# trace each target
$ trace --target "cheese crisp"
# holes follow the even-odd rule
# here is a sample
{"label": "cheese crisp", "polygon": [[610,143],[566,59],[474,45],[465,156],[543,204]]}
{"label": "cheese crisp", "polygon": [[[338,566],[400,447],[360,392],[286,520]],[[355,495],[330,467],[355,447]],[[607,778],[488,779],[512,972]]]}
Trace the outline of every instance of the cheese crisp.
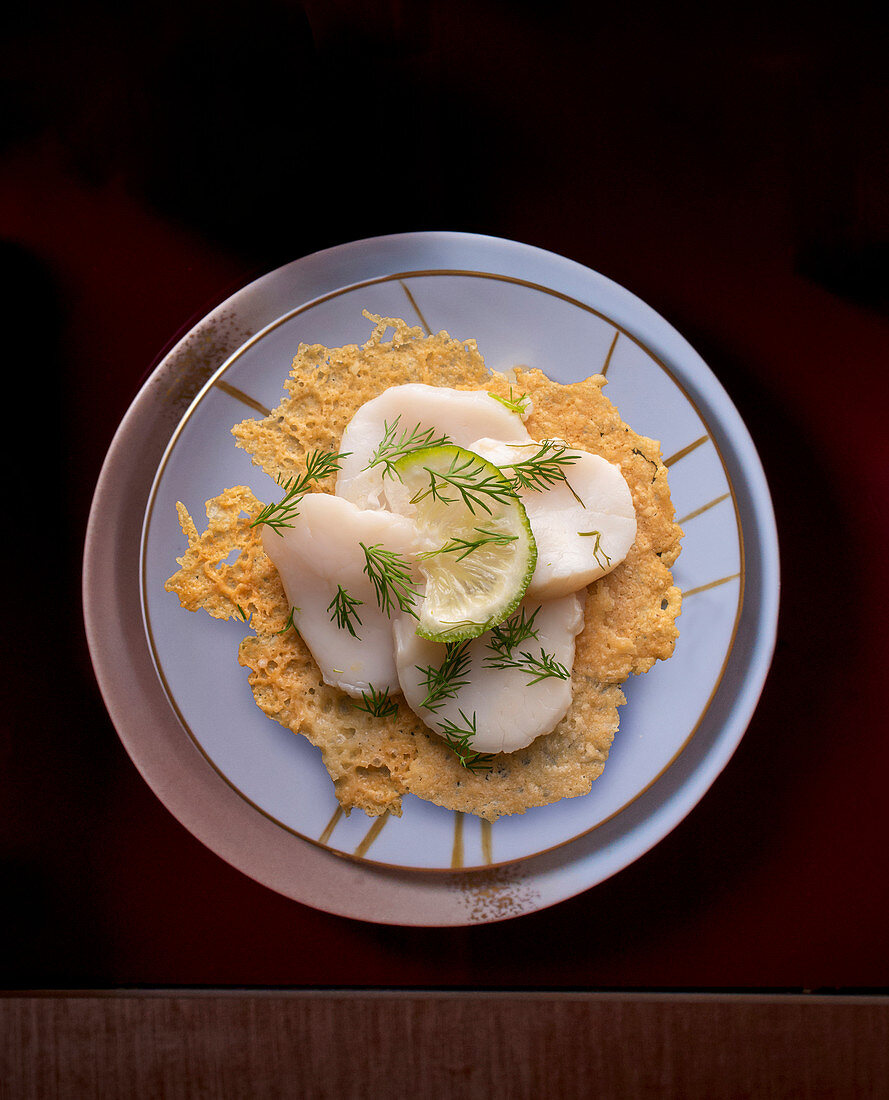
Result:
{"label": "cheese crisp", "polygon": [[[263,505],[246,487],[231,488],[206,504],[208,525],[202,535],[182,504],[177,507],[188,547],[166,586],[189,611],[202,608],[215,618],[248,618],[253,632],[241,642],[239,656],[258,706],[269,716],[317,746],[334,784],[337,799],[346,812],[357,807],[372,816],[401,813],[401,798],[407,791],[439,805],[492,819],[586,793],[603,770],[625,698],[620,684],[673,654],[681,597],[669,571],[680,551],[681,529],[676,525],[659,444],[632,432],[603,393],[603,375],[565,386],[552,381],[539,371],[516,368],[512,377],[489,373],[473,340],[460,341],[443,332],[430,336],[400,320],[365,315],[376,324],[368,343],[331,349],[318,345],[300,345],[280,404],[267,418],[246,420],[232,429],[237,442],[268,475],[281,481],[304,472],[307,455],[314,450],[337,451],[344,429],[360,406],[392,386],[417,383],[498,394],[528,393],[534,405],[526,426],[533,439],[560,439],[618,465],[630,489],[637,518],[637,536],[625,560],[586,590],[584,628],[577,638],[570,708],[555,729],[519,751],[495,755],[490,772],[470,772],[442,739],[429,730],[399,695],[397,714],[379,719],[356,707],[351,697],[324,683],[316,663],[289,618],[291,610],[275,568],[263,550],[260,529],[249,526]],[[312,488],[332,493],[333,476]]]}

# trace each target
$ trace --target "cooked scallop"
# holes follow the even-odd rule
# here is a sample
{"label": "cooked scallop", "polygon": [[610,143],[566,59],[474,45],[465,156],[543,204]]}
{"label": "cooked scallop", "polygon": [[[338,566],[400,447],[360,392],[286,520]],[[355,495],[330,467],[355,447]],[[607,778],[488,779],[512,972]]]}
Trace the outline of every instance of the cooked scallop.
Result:
{"label": "cooked scallop", "polygon": [[[400,686],[409,705],[432,730],[442,735],[452,731],[474,731],[467,744],[470,750],[485,753],[512,752],[527,746],[540,735],[551,731],[566,713],[572,698],[570,672],[574,658],[575,639],[584,624],[582,599],[574,595],[543,602],[526,599],[506,624],[456,648],[428,642],[416,634],[412,619],[402,617],[394,621],[395,655]],[[456,690],[430,699],[430,688],[443,679]],[[526,635],[511,648],[496,643],[510,634]]]}
{"label": "cooked scallop", "polygon": [[[584,587],[612,570],[625,558],[636,536],[636,518],[631,494],[619,467],[599,456],[583,451],[565,448],[564,455],[574,460],[563,467],[565,478],[540,491],[520,487],[519,494],[529,519],[538,550],[537,564],[526,594],[537,599],[553,599]],[[507,443],[490,438],[475,440],[468,448],[487,459],[510,476],[512,466],[531,458],[540,451],[540,443],[528,444],[519,439]]]}
{"label": "cooked scallop", "polygon": [[410,448],[446,441],[465,447],[475,440],[484,437],[500,440],[531,441],[521,416],[484,391],[464,391],[415,383],[392,387],[362,406],[345,429],[339,449],[348,456],[342,460],[336,486],[336,494],[364,508],[382,508],[384,483],[397,477],[385,460],[386,456],[401,457],[406,446]]}
{"label": "cooked scallop", "polygon": [[263,547],[279,572],[289,603],[294,609],[293,621],[320,668],[324,682],[357,697],[372,687],[377,691],[399,691],[392,640],[392,625],[389,615],[380,609],[372,582],[365,571],[367,560],[362,544],[367,548],[381,547],[409,561],[426,548],[411,520],[388,512],[362,510],[347,500],[327,494],[311,493],[302,498],[293,526],[281,534],[267,525],[262,528]]}

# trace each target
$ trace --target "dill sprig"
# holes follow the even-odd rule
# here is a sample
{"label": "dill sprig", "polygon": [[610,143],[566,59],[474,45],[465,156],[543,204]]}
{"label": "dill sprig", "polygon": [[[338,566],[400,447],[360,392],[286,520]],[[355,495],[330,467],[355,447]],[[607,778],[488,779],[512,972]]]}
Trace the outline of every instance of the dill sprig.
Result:
{"label": "dill sprig", "polygon": [[506,669],[513,668],[521,671],[531,677],[528,681],[526,686],[531,686],[547,678],[555,678],[566,680],[570,678],[570,669],[555,660],[554,654],[547,654],[541,646],[540,656],[536,657],[527,651],[521,651],[517,656],[497,653],[485,659],[485,667],[496,669]]}
{"label": "dill sprig", "polygon": [[369,578],[374,588],[379,607],[387,616],[391,617],[396,604],[399,611],[418,617],[414,608],[417,597],[416,585],[411,575],[409,562],[396,552],[384,548],[379,544],[368,547],[363,542],[359,544],[364,552],[366,561],[363,571]]}
{"label": "dill sprig", "polygon": [[268,525],[280,535],[283,529],[293,527],[293,521],[298,515],[299,504],[313,481],[321,480],[338,471],[340,462],[349,454],[315,450],[307,457],[305,473],[298,477],[294,475],[284,480],[279,476],[276,480],[278,485],[284,489],[284,497],[278,503],[265,505],[250,525],[251,528],[264,524]]}
{"label": "dill sprig", "polygon": [[370,683],[367,691],[362,691],[362,701],[351,704],[357,709],[364,711],[373,717],[382,718],[393,717],[398,711],[398,704],[390,698],[388,688],[378,692]]}
{"label": "dill sprig", "polygon": [[439,667],[430,666],[414,666],[422,675],[427,694],[419,706],[434,712],[440,709],[447,699],[456,697],[459,690],[471,681],[463,679],[472,661],[468,653],[469,641],[455,643],[446,643],[444,659]]}
{"label": "dill sprig", "polygon": [[526,392],[524,392],[516,398],[513,397],[513,388],[510,384],[509,391],[509,399],[495,393],[488,391],[488,396],[499,402],[509,410],[521,416],[525,412],[530,401],[530,395]]}
{"label": "dill sprig", "polygon": [[499,624],[490,631],[488,645],[499,657],[510,658],[517,647],[523,642],[531,638],[538,639],[538,630],[534,628],[534,620],[541,609],[539,605],[530,616],[526,619],[526,609],[522,606],[520,613]]}
{"label": "dill sprig", "polygon": [[482,527],[474,527],[479,536],[474,539],[469,539],[456,537],[450,539],[439,548],[419,555],[423,559],[430,558],[445,553],[454,553],[461,551],[455,561],[460,561],[474,551],[486,545],[506,546],[513,541],[517,541],[518,536],[488,530]]}
{"label": "dill sprig", "polygon": [[419,422],[409,432],[406,428],[396,439],[397,428],[401,417],[399,413],[391,425],[384,421],[384,437],[373,454],[370,461],[364,469],[368,470],[382,463],[383,467],[382,477],[396,477],[401,480],[400,475],[394,464],[401,458],[417,450],[448,444],[452,441],[444,433],[436,438],[434,427],[422,430]]}
{"label": "dill sprig", "polygon": [[567,482],[566,468],[578,462],[578,455],[569,453],[567,446],[558,440],[547,439],[542,441],[537,452],[528,458],[513,464],[507,464],[502,468],[512,471],[514,490],[523,489],[536,492],[543,491],[560,482],[564,482],[580,504],[584,504]]}
{"label": "dill sprig", "polygon": [[[611,558],[605,552],[601,545],[602,532],[598,530],[592,530],[594,531],[578,532],[578,536],[583,537],[595,537],[595,542],[593,548],[593,554],[600,568],[605,569],[611,565]],[[605,565],[600,558],[600,556],[605,559]]]}
{"label": "dill sprig", "polygon": [[284,633],[291,628],[296,629],[294,621],[294,614],[300,609],[293,606],[291,606],[289,614],[281,630],[274,632],[276,636]]}
{"label": "dill sprig", "polygon": [[326,609],[331,612],[330,621],[335,621],[340,629],[347,629],[353,637],[358,637],[353,624],[353,618],[359,625],[363,625],[356,609],[365,602],[349,595],[338,583],[336,595]]}
{"label": "dill sprig", "polygon": [[[476,506],[493,515],[489,502],[505,504],[515,500],[515,493],[512,483],[498,471],[493,469],[483,460],[470,452],[454,453],[447,471],[437,471],[427,466],[422,467],[429,474],[429,487],[418,491],[410,502],[415,505],[429,496],[440,503],[451,504],[460,499],[474,516]],[[457,496],[450,496],[448,490],[456,492]]]}
{"label": "dill sprig", "polygon": [[458,757],[462,766],[473,773],[486,772],[491,771],[493,758],[493,754],[483,754],[472,749],[471,745],[472,741],[477,734],[476,721],[476,712],[469,720],[461,708],[459,713],[465,725],[461,726],[447,719],[439,724],[438,728],[445,741]]}

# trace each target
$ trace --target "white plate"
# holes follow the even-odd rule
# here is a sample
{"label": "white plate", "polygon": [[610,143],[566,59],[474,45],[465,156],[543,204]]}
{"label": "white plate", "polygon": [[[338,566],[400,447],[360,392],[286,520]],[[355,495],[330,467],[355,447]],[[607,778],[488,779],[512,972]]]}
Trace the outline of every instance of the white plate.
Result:
{"label": "white plate", "polygon": [[[704,363],[666,322],[627,291],[572,261],[513,242],[454,233],[421,233],[356,242],[294,262],[246,287],[207,316],[165,358],[136,399],[113,442],[96,493],[87,541],[84,586],[87,627],[97,675],[120,736],[143,775],[168,808],[209,847],[257,880],[312,906],[363,919],[409,924],[456,924],[507,917],[552,904],[600,881],[636,858],[677,824],[714,780],[744,732],[765,678],[774,643],[778,589],[777,541],[768,490],[753,446],[734,407]],[[608,395],[635,430],[661,440],[678,515],[687,533],[674,575],[685,596],[676,656],[630,684],[611,758],[589,795],[487,825],[407,796],[402,819],[343,818],[316,750],[257,711],[236,657],[242,626],[184,612],[162,586],[184,546],[173,506],[181,498],[200,525],[203,502],[230,484],[246,483],[264,500],[274,487],[230,438],[231,424],[277,402],[297,343],[362,343],[371,330],[362,308],[476,339],[489,367],[535,366],[560,381],[574,381],[607,367]]]}

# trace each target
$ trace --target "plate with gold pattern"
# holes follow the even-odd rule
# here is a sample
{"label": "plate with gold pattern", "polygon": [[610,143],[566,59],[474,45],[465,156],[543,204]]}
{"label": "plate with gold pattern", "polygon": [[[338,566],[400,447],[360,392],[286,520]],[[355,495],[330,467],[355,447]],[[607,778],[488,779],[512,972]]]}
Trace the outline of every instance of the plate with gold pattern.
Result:
{"label": "plate with gold pattern", "polygon": [[[112,719],[130,756],[159,798],[207,846],[247,874],[304,904],[360,919],[400,924],[445,925],[504,919],[556,903],[608,877],[650,848],[689,812],[728,760],[748,723],[766,675],[774,643],[778,587],[777,541],[768,489],[752,443],[735,409],[709,369],[676,331],[628,291],[570,260],[513,242],[458,233],[418,233],[354,242],[287,264],[238,292],[203,319],[160,363],[132,405],[112,444],[98,485],[88,535],[84,574],[85,613],[94,666]],[[605,770],[588,794],[489,822],[405,795],[402,817],[342,814],[317,750],[258,711],[237,658],[245,624],[184,612],[163,585],[185,547],[175,508],[180,499],[195,518],[224,487],[244,483],[265,501],[275,485],[231,440],[232,424],[274,408],[299,343],[362,344],[370,334],[364,310],[477,342],[489,368],[536,367],[560,383],[605,373],[607,395],[635,431],[660,441],[677,518],[685,533],[673,578],[684,594],[675,656],[624,685],[627,701]]]}

